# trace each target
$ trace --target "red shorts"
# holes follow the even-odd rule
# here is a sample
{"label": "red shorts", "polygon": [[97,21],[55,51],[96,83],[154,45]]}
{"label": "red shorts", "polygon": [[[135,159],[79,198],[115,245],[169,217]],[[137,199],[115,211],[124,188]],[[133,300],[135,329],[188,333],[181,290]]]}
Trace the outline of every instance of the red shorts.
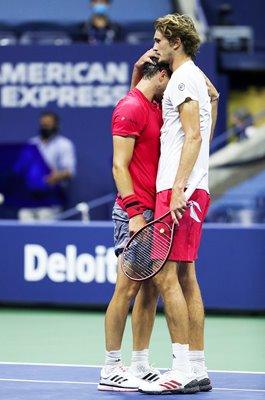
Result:
{"label": "red shorts", "polygon": [[[181,219],[179,226],[175,227],[175,230],[172,248],[168,260],[175,261],[192,262],[197,259],[198,255],[197,255],[200,243],[203,222],[207,213],[210,203],[210,195],[205,190],[197,189],[190,198],[189,200],[194,202],[192,206],[186,210]],[[171,197],[171,189],[169,190],[165,190],[158,193],[157,192],[155,212],[155,219],[166,213],[169,209]],[[166,222],[172,223],[172,219],[170,215],[167,218]],[[196,219],[200,219],[199,223]]]}

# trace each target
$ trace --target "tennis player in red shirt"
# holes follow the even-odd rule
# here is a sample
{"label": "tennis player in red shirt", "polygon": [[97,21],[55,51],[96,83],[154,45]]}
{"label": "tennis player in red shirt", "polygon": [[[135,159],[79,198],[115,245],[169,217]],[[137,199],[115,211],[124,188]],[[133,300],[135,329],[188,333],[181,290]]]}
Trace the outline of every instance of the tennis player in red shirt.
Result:
{"label": "tennis player in red shirt", "polygon": [[[157,63],[155,59],[150,58],[154,51],[149,51],[139,62],[142,66],[141,71],[142,77],[138,84],[119,102],[114,111],[112,121],[112,129],[114,150],[113,161],[113,174],[118,191],[117,199],[113,209],[115,251],[119,259],[118,273],[115,291],[106,313],[105,325],[106,341],[106,354],[105,365],[101,372],[98,390],[125,391],[137,391],[141,379],[152,381],[158,379],[160,375],[159,371],[151,367],[148,362],[148,348],[157,304],[158,294],[151,281],[142,284],[129,280],[122,272],[120,266],[120,256],[131,233],[139,229],[154,217],[156,186],[156,178],[160,149],[160,131],[162,124],[161,102],[163,94],[171,75],[171,71],[165,63]],[[131,303],[139,291],[141,298],[141,304],[145,305],[142,314],[148,316],[146,323],[136,321],[133,325],[135,330],[142,329],[144,331],[135,333],[136,341],[141,338],[140,348],[145,350],[133,352],[132,364],[140,362],[141,368],[134,375],[121,364],[121,344],[127,317]],[[138,350],[139,343],[134,343],[134,349]],[[143,64],[143,60],[150,61]]]}

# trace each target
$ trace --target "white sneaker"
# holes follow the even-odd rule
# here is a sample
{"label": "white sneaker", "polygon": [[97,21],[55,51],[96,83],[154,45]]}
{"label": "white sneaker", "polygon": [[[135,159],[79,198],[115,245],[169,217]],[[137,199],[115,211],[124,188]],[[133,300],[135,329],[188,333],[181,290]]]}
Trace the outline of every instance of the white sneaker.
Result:
{"label": "white sneaker", "polygon": [[207,372],[207,369],[205,369],[198,371],[199,370],[194,370],[194,374],[196,375],[196,380],[197,378],[200,390],[201,391],[208,391],[212,390],[212,385]]}
{"label": "white sneaker", "polygon": [[103,391],[108,391],[129,392],[138,391],[139,386],[142,381],[134,376],[130,373],[128,371],[122,364],[118,364],[120,365],[114,367],[111,371],[107,373],[104,367],[101,371],[100,376],[100,381],[98,385],[97,389]]}
{"label": "white sneaker", "polygon": [[183,373],[183,372],[175,370],[170,370],[165,373],[161,375],[160,379],[156,381],[151,383],[145,382],[141,383],[139,387],[139,391],[143,393],[159,395],[160,394],[170,394],[191,393],[189,394],[195,393],[199,391],[198,381],[193,373],[189,375]]}
{"label": "white sneaker", "polygon": [[129,372],[134,376],[140,379],[144,380],[148,382],[154,382],[158,380],[161,376],[161,374],[159,370],[149,365],[147,366],[144,364],[138,364],[134,366],[132,366],[129,368]]}

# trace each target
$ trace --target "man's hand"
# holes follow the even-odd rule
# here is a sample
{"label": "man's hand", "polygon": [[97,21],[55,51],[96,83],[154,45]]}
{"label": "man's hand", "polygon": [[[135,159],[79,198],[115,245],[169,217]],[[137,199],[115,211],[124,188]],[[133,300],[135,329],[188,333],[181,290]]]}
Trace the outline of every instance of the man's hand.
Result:
{"label": "man's hand", "polygon": [[63,180],[71,177],[71,175],[68,170],[57,171],[59,170],[54,170],[48,176],[47,175],[45,179],[48,184],[51,185],[51,186],[56,184]]}
{"label": "man's hand", "polygon": [[135,216],[131,218],[130,217],[129,224],[129,230],[130,236],[131,236],[137,231],[145,225],[146,225],[146,222],[142,214],[140,214]]}
{"label": "man's hand", "polygon": [[151,58],[151,57],[155,57],[158,58],[156,52],[152,49],[150,49],[139,58],[134,65],[134,67],[132,76],[131,85],[130,89],[132,89],[138,84],[142,77],[142,71],[143,65],[147,62],[153,64],[154,64],[154,62]]}
{"label": "man's hand", "polygon": [[181,189],[172,189],[172,193],[171,197],[170,206],[171,216],[173,221],[177,226],[179,225],[179,221],[187,208],[185,194],[184,196],[184,191]]}
{"label": "man's hand", "polygon": [[137,69],[141,70],[143,66],[146,62],[153,64],[154,64],[154,62],[151,57],[156,57],[158,59],[156,52],[152,49],[150,49],[145,53],[143,54],[135,64],[134,67]]}

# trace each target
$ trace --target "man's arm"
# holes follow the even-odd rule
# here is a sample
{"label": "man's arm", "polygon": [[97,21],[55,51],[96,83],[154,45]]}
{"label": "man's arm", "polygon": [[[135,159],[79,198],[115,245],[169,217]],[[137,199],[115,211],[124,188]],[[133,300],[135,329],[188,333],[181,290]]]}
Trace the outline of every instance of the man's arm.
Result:
{"label": "man's arm", "polygon": [[54,185],[60,182],[65,180],[70,179],[75,175],[76,163],[75,149],[73,143],[69,140],[60,143],[58,149],[58,157],[57,157],[59,161],[60,169],[54,169],[46,178],[47,183],[50,185]]}
{"label": "man's arm", "polygon": [[208,77],[201,71],[204,76],[206,83],[208,91],[209,96],[211,100],[211,109],[212,121],[210,139],[210,143],[211,143],[213,136],[216,124],[218,111],[219,95],[218,91]]}
{"label": "man's arm", "polygon": [[120,194],[122,198],[133,193],[134,193],[134,189],[131,177],[129,170],[129,165],[131,161],[133,153],[135,142],[135,137],[125,137],[114,135],[113,138],[113,175],[116,185],[117,189]]}
{"label": "man's arm", "polygon": [[210,140],[210,144],[212,141],[216,124],[218,112],[219,94],[218,96],[215,100],[211,100],[211,106],[212,122],[211,129]]}
{"label": "man's arm", "polygon": [[50,185],[54,185],[64,180],[72,178],[72,172],[67,169],[63,169],[65,170],[55,170],[50,173],[46,178],[46,182]]}
{"label": "man's arm", "polygon": [[[134,194],[134,189],[133,184],[129,170],[129,167],[133,154],[135,142],[135,137],[125,137],[114,135],[113,138],[113,146],[114,150],[113,155],[113,175],[118,191],[123,199],[127,196]],[[146,224],[142,214],[138,214],[131,218],[129,224],[129,231],[134,232],[139,229]]]}
{"label": "man's arm", "polygon": [[202,140],[200,133],[200,127],[199,104],[197,101],[191,100],[187,100],[179,106],[179,110],[182,127],[184,131],[184,141],[178,169],[175,180],[173,185],[170,206],[171,214],[174,221],[178,224],[178,220],[181,219],[182,215],[186,208],[186,200],[184,194],[184,190],[187,185],[188,179],[192,171],[199,154]]}

